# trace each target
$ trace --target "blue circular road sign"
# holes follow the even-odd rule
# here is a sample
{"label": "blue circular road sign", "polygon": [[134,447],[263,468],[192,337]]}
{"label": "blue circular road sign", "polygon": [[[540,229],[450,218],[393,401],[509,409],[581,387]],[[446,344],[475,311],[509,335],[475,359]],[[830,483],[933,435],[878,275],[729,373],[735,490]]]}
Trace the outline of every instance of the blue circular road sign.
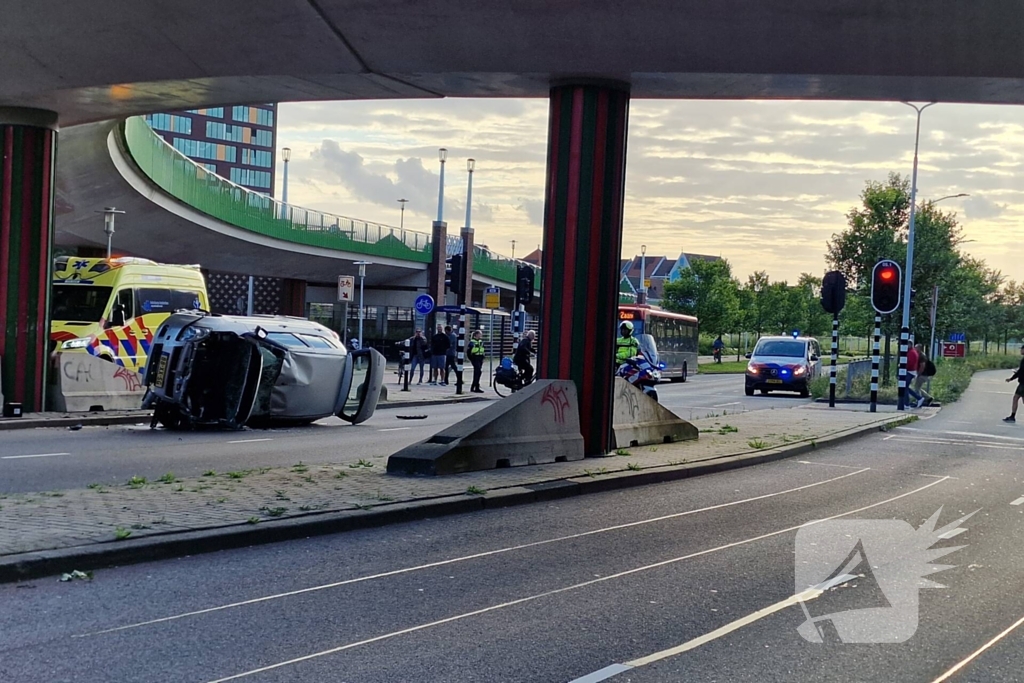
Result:
{"label": "blue circular road sign", "polygon": [[421,315],[428,315],[434,310],[434,299],[428,294],[421,294],[415,299],[414,307],[417,313]]}

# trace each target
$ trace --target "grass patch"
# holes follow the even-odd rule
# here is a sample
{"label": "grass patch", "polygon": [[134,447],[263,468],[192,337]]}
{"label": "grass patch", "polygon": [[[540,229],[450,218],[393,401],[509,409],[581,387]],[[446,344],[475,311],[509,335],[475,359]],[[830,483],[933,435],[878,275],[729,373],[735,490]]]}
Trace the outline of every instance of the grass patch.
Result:
{"label": "grass patch", "polygon": [[724,424],[718,431],[719,434],[737,433],[739,430],[738,428],[728,424]]}
{"label": "grass patch", "polygon": [[607,467],[602,467],[595,470],[585,469],[584,474],[589,477],[594,478],[597,476],[608,473]]}
{"label": "grass patch", "polygon": [[252,516],[246,520],[248,524],[253,524],[253,525],[257,524],[261,521],[259,517],[255,516]]}
{"label": "grass patch", "polygon": [[308,471],[308,466],[304,464],[300,461],[300,462],[293,466],[291,470],[293,472],[300,473],[304,473]]}
{"label": "grass patch", "polygon": [[202,476],[207,477],[212,477],[217,475],[215,474],[217,474],[215,470],[210,469],[210,470],[205,471]]}
{"label": "grass patch", "polygon": [[371,462],[361,458],[358,462],[353,464],[349,464],[349,468],[359,468],[363,467],[367,468],[371,468],[375,465]]}
{"label": "grass patch", "polygon": [[116,540],[122,540],[126,539],[132,535],[132,531],[119,526],[115,530],[114,535]]}
{"label": "grass patch", "polygon": [[287,513],[287,508],[283,507],[277,507],[271,508],[264,506],[259,509],[270,517],[278,517],[282,516],[286,511]]}
{"label": "grass patch", "polygon": [[748,441],[748,446],[754,449],[759,450],[764,449],[768,447],[768,443],[759,438],[756,438]]}
{"label": "grass patch", "polygon": [[225,475],[231,479],[242,479],[251,474],[252,470],[243,470],[239,471],[235,471],[227,472]]}
{"label": "grass patch", "polygon": [[342,471],[339,471],[334,474],[334,478],[340,479],[344,478],[348,476],[348,474]]}
{"label": "grass patch", "polygon": [[128,486],[132,488],[140,488],[144,486],[148,483],[146,477],[132,476],[128,481]]}
{"label": "grass patch", "polygon": [[639,471],[642,469],[639,463],[628,463],[627,465],[627,469],[630,470],[635,471]]}
{"label": "grass patch", "polygon": [[306,512],[319,510],[327,507],[327,503],[323,503],[319,504],[313,505],[308,504],[300,506],[299,509],[301,511]]}
{"label": "grass patch", "polygon": [[169,484],[174,483],[177,481],[175,476],[173,472],[168,472],[161,476],[159,480],[160,481],[165,484]]}
{"label": "grass patch", "polygon": [[89,489],[98,489],[102,488],[102,484],[96,483],[91,483],[86,487]]}
{"label": "grass patch", "polygon": [[699,365],[698,372],[701,374],[741,374],[745,372],[748,364],[746,359],[741,361],[724,361],[720,364],[714,363],[703,363]]}
{"label": "grass patch", "polygon": [[482,495],[486,493],[486,489],[481,488],[476,486],[469,486],[466,490],[466,494],[471,495]]}
{"label": "grass patch", "polygon": [[620,456],[629,456],[630,454],[628,450],[619,448],[615,451],[615,455]]}

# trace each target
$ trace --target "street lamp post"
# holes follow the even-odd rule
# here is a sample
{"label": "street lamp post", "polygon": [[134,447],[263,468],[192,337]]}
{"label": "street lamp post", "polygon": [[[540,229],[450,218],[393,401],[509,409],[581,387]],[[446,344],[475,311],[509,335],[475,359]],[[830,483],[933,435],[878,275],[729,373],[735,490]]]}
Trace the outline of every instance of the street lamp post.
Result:
{"label": "street lamp post", "polygon": [[107,258],[109,259],[112,254],[112,240],[115,230],[115,218],[117,214],[125,214],[126,212],[122,210],[118,210],[114,207],[107,207],[102,211],[96,211],[104,214],[104,231],[107,237]]}
{"label": "street lamp post", "polygon": [[288,147],[284,147],[281,151],[281,156],[283,163],[283,171],[282,194],[281,198],[282,208],[281,218],[287,218],[288,186],[289,174],[288,176],[289,164],[292,150]]}
{"label": "street lamp post", "polygon": [[372,263],[368,261],[359,261],[353,264],[359,266],[358,274],[360,279],[359,300],[358,335],[360,349],[364,348],[363,330],[364,322],[364,282],[366,270],[366,266]]}
{"label": "street lamp post", "polygon": [[465,227],[471,230],[471,214],[472,192],[473,175],[475,168],[475,159],[469,158],[467,162],[468,180],[467,195]]}
{"label": "street lamp post", "polygon": [[640,295],[638,303],[646,304],[647,297],[647,293],[645,273],[645,261],[646,245],[641,245],[641,267],[640,290]]}
{"label": "street lamp post", "polygon": [[912,285],[915,230],[918,159],[921,115],[924,110],[936,103],[932,102],[919,107],[908,102],[902,102],[916,111],[916,122],[915,145],[913,162],[910,212],[908,234],[906,263],[904,274],[902,325],[900,341],[900,371],[898,397],[898,410],[905,409],[907,381],[906,360],[908,350],[911,304],[910,300]]}
{"label": "street lamp post", "polygon": [[[928,357],[934,359],[936,355],[935,337],[937,313],[939,286],[934,286],[930,312],[930,343],[928,349]],[[969,197],[970,193],[959,193],[957,194],[944,196],[928,202],[929,206],[933,206],[938,203],[948,199],[957,198]]]}
{"label": "street lamp post", "polygon": [[439,148],[438,152],[440,165],[439,194],[438,198],[437,221],[439,223],[443,222],[444,187],[445,170],[445,166],[447,158],[447,154],[448,150],[445,148]]}
{"label": "street lamp post", "polygon": [[397,200],[400,204],[401,208],[400,217],[400,229],[404,230],[404,217],[405,205],[410,200],[403,198]]}
{"label": "street lamp post", "polygon": [[514,262],[515,259],[515,252],[516,240],[512,239],[514,240],[511,240],[511,257]]}

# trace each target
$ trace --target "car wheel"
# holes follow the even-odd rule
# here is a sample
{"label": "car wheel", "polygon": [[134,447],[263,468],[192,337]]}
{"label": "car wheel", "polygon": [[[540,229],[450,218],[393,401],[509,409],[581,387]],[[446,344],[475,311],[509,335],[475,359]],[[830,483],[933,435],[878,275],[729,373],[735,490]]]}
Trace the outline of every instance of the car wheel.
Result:
{"label": "car wheel", "polygon": [[801,389],[800,392],[800,397],[803,398],[808,398],[810,395],[809,389],[805,387],[805,388]]}
{"label": "car wheel", "polygon": [[745,395],[749,397],[754,395],[754,389],[751,387],[745,387]]}

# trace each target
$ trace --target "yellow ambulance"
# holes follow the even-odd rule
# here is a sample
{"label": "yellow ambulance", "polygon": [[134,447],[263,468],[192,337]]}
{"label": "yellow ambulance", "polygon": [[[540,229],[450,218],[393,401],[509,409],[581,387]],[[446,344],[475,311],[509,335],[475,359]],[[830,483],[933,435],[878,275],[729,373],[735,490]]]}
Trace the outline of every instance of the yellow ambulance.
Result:
{"label": "yellow ambulance", "polygon": [[135,371],[144,372],[154,334],[161,323],[177,310],[210,310],[205,283],[199,265],[168,265],[133,257],[99,258],[61,257],[55,259],[51,299],[51,352],[85,352]]}

